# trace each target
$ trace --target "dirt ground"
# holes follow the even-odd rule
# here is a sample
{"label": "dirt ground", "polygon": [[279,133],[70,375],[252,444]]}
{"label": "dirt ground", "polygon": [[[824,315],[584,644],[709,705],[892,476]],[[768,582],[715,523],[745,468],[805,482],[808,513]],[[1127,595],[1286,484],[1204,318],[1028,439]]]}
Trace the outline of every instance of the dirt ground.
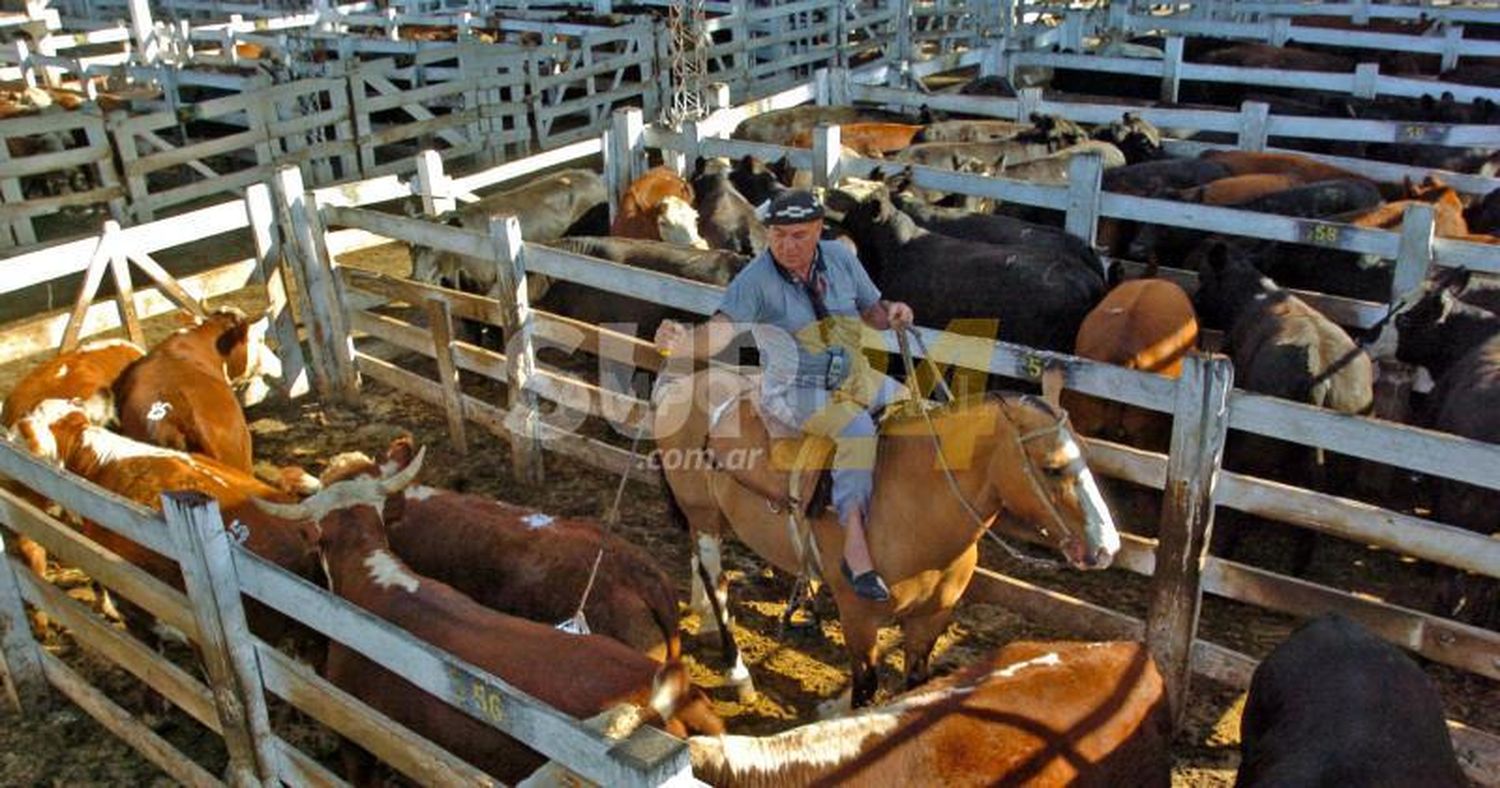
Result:
{"label": "dirt ground", "polygon": [[[546,485],[532,488],[513,481],[503,441],[470,438],[476,448],[461,456],[448,441],[442,411],[367,380],[355,408],[328,408],[311,399],[270,401],[249,411],[258,459],[319,471],[327,457],[343,451],[381,452],[394,437],[409,433],[429,448],[424,483],[488,495],[555,514],[597,516],[607,510],[619,478],[549,455]],[[732,576],[736,632],[761,694],[753,703],[742,703],[719,681],[717,645],[688,636],[684,644],[693,678],[708,690],[734,733],[764,734],[814,719],[818,703],[840,694],[847,681],[847,664],[831,602],[824,598],[822,632],[778,642],[774,636],[789,582],[770,575],[757,557],[732,544],[725,559]],[[60,701],[55,707],[24,718],[9,716],[0,721],[0,785],[34,786],[157,785],[172,781],[74,707]],[[1179,786],[1231,785],[1236,765],[1242,693],[1200,679],[1195,682],[1186,722],[1173,744],[1173,784]],[[939,643],[935,671],[945,673],[1000,645],[1016,639],[1066,639],[1075,633],[1042,627],[992,604],[961,603],[954,626]],[[657,557],[687,599],[689,558],[687,537],[670,523],[662,496],[654,487],[632,483],[623,499],[619,531]],[[993,568],[1141,617],[1145,615],[1147,580],[1120,570],[1091,574],[1033,571],[988,551],[983,562]],[[1261,658],[1296,625],[1293,619],[1210,597],[1204,605],[1202,636]],[[1448,715],[1490,730],[1500,730],[1500,688],[1493,682],[1434,665],[1427,666],[1443,692]],[[1313,579],[1349,587],[1390,585],[1395,558],[1351,546],[1321,549]],[[129,708],[137,708],[138,683],[54,631],[44,645]],[[213,772],[224,769],[223,744],[183,714],[173,712],[156,730]],[[273,727],[331,768],[338,770],[336,737],[279,704],[273,707]],[[52,579],[86,601],[92,594],[81,574],[55,566]],[[398,267],[405,254],[385,247],[360,256],[360,263],[388,269]],[[884,660],[883,695],[897,687],[901,656],[891,652]],[[0,389],[8,390],[30,364],[20,363],[0,369]],[[155,336],[176,327],[169,319],[155,319],[148,326]],[[422,371],[426,363],[410,356],[393,359],[406,368]],[[689,634],[697,631],[698,621],[689,614],[684,625]],[[255,306],[254,294],[234,299],[246,308]],[[881,639],[886,647],[898,642],[893,629]],[[469,388],[494,401],[491,389]],[[185,666],[192,663],[183,652],[174,656]]]}

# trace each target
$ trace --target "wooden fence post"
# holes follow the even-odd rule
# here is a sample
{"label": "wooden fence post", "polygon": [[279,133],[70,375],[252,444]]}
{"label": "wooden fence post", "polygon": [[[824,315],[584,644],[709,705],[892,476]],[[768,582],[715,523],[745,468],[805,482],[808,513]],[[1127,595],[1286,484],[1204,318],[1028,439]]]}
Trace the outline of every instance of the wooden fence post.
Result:
{"label": "wooden fence post", "polygon": [[813,129],[812,150],[813,165],[812,170],[812,178],[815,185],[827,188],[835,187],[839,181],[842,150],[841,139],[841,131],[839,126],[820,123]]}
{"label": "wooden fence post", "polygon": [[814,105],[819,106],[829,106],[833,103],[829,78],[829,70],[825,68],[819,68],[814,73]]}
{"label": "wooden fence post", "polygon": [[1164,56],[1160,97],[1163,102],[1178,102],[1180,87],[1180,74],[1184,52],[1184,39],[1180,36],[1173,36],[1166,39]]}
{"label": "wooden fence post", "polygon": [[513,468],[518,480],[539,485],[545,479],[540,431],[540,416],[536,394],[527,388],[536,368],[533,317],[528,299],[523,240],[518,219],[514,216],[492,217],[488,227],[496,264],[496,298],[501,302],[502,326],[506,340],[507,424],[513,434],[511,442]]}
{"label": "wooden fence post", "polygon": [[438,377],[451,438],[456,449],[462,454],[467,454],[468,450],[463,399],[459,372],[454,358],[453,335],[453,320],[450,306],[444,301],[434,298],[427,301],[426,310],[434,347],[434,355],[438,368]]}
{"label": "wooden fence post", "polygon": [[325,229],[314,195],[304,190],[300,170],[295,167],[286,167],[277,172],[276,181],[283,238],[289,239],[287,247],[293,261],[293,271],[302,306],[303,320],[308,329],[314,384],[323,398],[338,402],[353,402],[357,397],[358,379],[353,360],[352,339],[349,334],[340,284],[334,274],[324,241]]}
{"label": "wooden fence post", "polygon": [[1043,93],[1042,88],[1020,88],[1017,92],[1017,115],[1016,120],[1023,122],[1029,121],[1033,114],[1037,112],[1043,99]]}
{"label": "wooden fence post", "polygon": [[230,784],[238,786],[279,785],[276,750],[270,727],[256,654],[245,616],[230,545],[231,533],[225,529],[216,500],[197,492],[169,492],[162,495],[163,514],[179,550],[179,563],[200,637],[198,649],[207,673],[230,761]]}
{"label": "wooden fence post", "polygon": [[1007,42],[1003,39],[985,48],[979,66],[979,77],[997,77],[1007,75],[1006,65],[1007,54],[1006,49]]}
{"label": "wooden fence post", "polygon": [[828,86],[830,98],[834,106],[848,106],[853,104],[851,97],[850,73],[847,68],[839,66],[828,69]]}
{"label": "wooden fence post", "polygon": [[257,261],[254,279],[266,286],[273,335],[277,342],[277,352],[283,368],[282,386],[288,398],[296,398],[308,393],[310,386],[306,362],[301,349],[296,320],[290,306],[285,273],[281,265],[285,248],[276,220],[276,212],[270,188],[267,184],[258,183],[247,186],[245,200],[250,228],[256,249]]}
{"label": "wooden fence post", "polygon": [[1210,539],[1214,513],[1213,492],[1221,462],[1228,424],[1228,398],[1233,382],[1233,368],[1227,357],[1192,354],[1186,358],[1176,389],[1173,426],[1157,552],[1146,624],[1146,639],[1167,686],[1175,726],[1185,708],[1191,669],[1191,653],[1196,634],[1202,592],[1201,577]]}
{"label": "wooden fence post", "polygon": [[690,181],[701,154],[701,143],[705,136],[703,126],[696,120],[684,120],[681,124],[681,135],[686,144],[681,151],[663,147],[662,152],[665,163],[681,177]]}
{"label": "wooden fence post", "polygon": [[1240,124],[1237,141],[1237,147],[1249,151],[1263,151],[1267,145],[1268,133],[1269,104],[1261,102],[1246,101],[1242,104]]}
{"label": "wooden fence post", "polygon": [[1451,70],[1457,67],[1460,55],[1464,42],[1464,29],[1462,25],[1447,25],[1444,30],[1443,40],[1444,46],[1441,58],[1441,67],[1444,72]]}
{"label": "wooden fence post", "polygon": [[[43,672],[40,647],[33,637],[18,581],[15,574],[18,563],[10,559],[8,553],[0,550],[0,683],[13,710],[19,713],[30,713],[46,703],[48,698],[48,684]],[[0,537],[1,542],[14,536]]]}
{"label": "wooden fence post", "polygon": [[1380,63],[1358,63],[1355,69],[1351,94],[1357,98],[1372,99],[1377,97],[1380,74]]}
{"label": "wooden fence post", "polygon": [[445,174],[441,157],[437,151],[429,149],[421,152],[417,158],[417,177],[423,215],[433,217],[456,209],[456,198],[452,195],[448,180]]}
{"label": "wooden fence post", "polygon": [[1387,302],[1394,306],[1401,298],[1414,291],[1425,281],[1432,259],[1432,245],[1435,228],[1434,210],[1429,203],[1409,203],[1403,214],[1398,255],[1393,276],[1392,290]]}
{"label": "wooden fence post", "polygon": [[1102,183],[1102,158],[1096,152],[1072,156],[1068,163],[1068,200],[1066,209],[1065,230],[1090,246],[1094,245],[1097,231]]}
{"label": "wooden fence post", "polygon": [[616,170],[616,186],[621,192],[643,174],[646,168],[646,154],[644,142],[644,116],[640,108],[629,107],[614,110],[611,117],[610,143],[612,147],[612,165]]}

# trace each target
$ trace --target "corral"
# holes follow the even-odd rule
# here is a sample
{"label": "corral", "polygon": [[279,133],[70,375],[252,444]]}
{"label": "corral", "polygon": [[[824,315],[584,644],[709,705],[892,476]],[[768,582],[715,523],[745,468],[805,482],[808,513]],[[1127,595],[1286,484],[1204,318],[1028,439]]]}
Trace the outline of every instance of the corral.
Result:
{"label": "corral", "polygon": [[[1166,139],[1165,151],[1190,156],[1213,146],[1265,151],[1271,138],[1496,146],[1500,124],[1285,117],[1254,101],[1232,109],[1134,107],[1051,100],[1036,89],[1001,98],[932,93],[921,80],[957,67],[1014,76],[1021,67],[1086,68],[1162,78],[1161,97],[1176,100],[1179,81],[1202,79],[1402,96],[1431,87],[1369,70],[1329,77],[1205,70],[1183,61],[1181,38],[1155,63],[987,46],[987,30],[1079,43],[1102,27],[1193,32],[1216,17],[1213,3],[1161,22],[1110,12],[1059,12],[1059,26],[1029,31],[1026,6],[994,18],[938,3],[875,8],[794,4],[783,15],[739,2],[710,5],[710,76],[752,102],[732,107],[722,91],[707,100],[713,113],[669,127],[645,123],[669,102],[660,89],[659,33],[640,21],[603,30],[521,18],[493,29],[558,38],[554,46],[469,40],[428,46],[400,38],[401,26],[490,29],[454,8],[342,9],[344,29],[262,10],[255,21],[188,23],[187,41],[217,42],[221,55],[248,44],[286,47],[296,61],[332,49],[317,75],[282,84],[220,87],[235,94],[185,106],[165,91],[165,110],[79,128],[90,143],[12,176],[93,165],[97,187],[61,198],[6,201],[15,246],[37,241],[31,218],[67,204],[103,204],[113,217],[98,235],[13,254],[3,290],[32,296],[52,282],[75,303],[70,314],[26,316],[4,329],[9,380],[53,351],[114,330],[142,342],[164,328],[152,316],[222,298],[272,312],[288,398],[256,410],[258,454],[281,463],[315,464],[342,450],[382,451],[399,430],[412,431],[440,462],[432,481],[559,513],[591,516],[620,506],[621,532],[666,559],[682,592],[690,548],[662,515],[663,488],[639,435],[652,407],[634,390],[604,383],[612,363],[654,376],[664,362],[634,335],[535,309],[526,283],[539,276],[708,316],[723,288],[565,252],[523,238],[516,221],[494,220],[481,232],[371,207],[404,200],[429,217],[562,166],[602,170],[612,198],[657,160],[689,173],[699,157],[783,159],[825,187],[890,166],[842,149],[838,126],[817,127],[809,150],[728,138],[742,119],[789,106],[867,104],[1023,120],[1038,112],[1087,123],[1110,123],[1128,109],[1160,127],[1231,134],[1234,144]],[[1500,578],[1497,542],[1398,501],[1375,503],[1222,469],[1223,444],[1230,429],[1287,439],[1392,469],[1500,490],[1494,444],[1234,390],[1227,358],[1192,355],[1176,381],[1049,351],[922,329],[935,361],[1032,385],[1055,386],[1172,415],[1169,452],[1091,439],[1088,461],[1100,474],[1166,492],[1154,537],[1138,533],[1155,510],[1122,510],[1121,571],[1086,577],[1038,570],[987,548],[942,658],[952,668],[1022,631],[1052,637],[1146,639],[1188,723],[1174,750],[1175,783],[1220,784],[1233,758],[1214,749],[1237,737],[1231,708],[1262,655],[1289,629],[1288,620],[1336,610],[1421,658],[1442,689],[1460,762],[1476,783],[1500,783],[1499,703],[1500,633],[1444,616],[1400,596],[1421,563]],[[0,630],[8,690],[29,709],[60,693],[177,781],[337,784],[327,730],[353,739],[419,784],[492,779],[371,711],[247,628],[241,593],[348,644],[414,683],[601,785],[689,778],[687,747],[651,728],[618,742],[230,544],[213,503],[174,496],[163,515],[122,500],[3,444],[0,471],[28,488],[183,565],[186,594],[130,567],[13,492],[0,493],[4,523],[192,638],[207,668],[207,683],[124,634],[13,560],[0,567]],[[1434,237],[1433,210],[1409,207],[1396,231],[1103,191],[1098,157],[1075,156],[1063,186],[910,166],[914,187],[1060,211],[1069,234],[1094,242],[1101,219],[1126,220],[1321,247],[1394,260],[1390,292],[1375,300],[1301,292],[1309,302],[1351,330],[1381,325],[1399,299],[1440,267],[1500,274],[1500,246]],[[812,700],[833,695],[845,681],[836,625],[823,625],[827,642],[778,641],[772,633],[785,596],[780,582],[739,583],[737,607],[751,669],[766,672],[761,701],[742,704],[689,644],[694,673],[734,732],[769,733],[810,718]],[[1214,507],[1236,510],[1336,537],[1307,578],[1276,570],[1274,547],[1240,561],[1207,553]],[[426,246],[482,261],[498,282],[488,297],[410,280],[403,246]],[[148,683],[195,722],[146,726],[118,702],[119,667]],[[23,604],[44,610],[116,669],[101,671],[71,647],[29,637]],[[1431,168],[1320,154],[1314,158],[1375,180],[1421,179]],[[461,340],[465,320],[500,326],[510,339],[503,353]],[[1492,54],[1460,34],[1428,37],[1443,60]],[[1464,196],[1490,195],[1500,182],[1484,173],[1441,173]],[[236,130],[191,148],[185,122],[210,119]],[[1302,34],[1275,20],[1234,34],[1281,43]],[[161,190],[150,174],[175,165],[198,171],[192,185]],[[730,567],[754,579],[764,566],[748,551],[730,556]],[[1462,100],[1499,98],[1494,88],[1450,86]],[[183,18],[221,13],[220,4],[176,4]],[[872,64],[855,65],[883,35],[896,38]],[[198,260],[179,282],[162,268],[187,256]],[[1197,276],[1168,264],[1164,274],[1191,287]],[[134,291],[132,263],[158,286]],[[109,272],[116,298],[92,303]],[[54,130],[34,125],[6,127],[19,136]],[[1384,6],[1364,3],[1353,13],[1377,17]],[[112,781],[105,770],[63,779]],[[889,334],[869,349],[895,355]],[[211,157],[235,152],[233,173]],[[30,69],[65,66],[32,57]],[[215,195],[234,201],[195,209]],[[632,491],[621,508],[615,484]]]}

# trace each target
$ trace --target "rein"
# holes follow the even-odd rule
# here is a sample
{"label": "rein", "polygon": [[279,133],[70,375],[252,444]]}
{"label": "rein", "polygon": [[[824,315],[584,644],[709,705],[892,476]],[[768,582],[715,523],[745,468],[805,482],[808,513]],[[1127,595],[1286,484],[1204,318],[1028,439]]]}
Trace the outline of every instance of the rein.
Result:
{"label": "rein", "polygon": [[[1039,568],[1056,569],[1063,568],[1063,563],[1054,560],[1034,557],[1021,552],[987,526],[987,519],[980,515],[963,493],[947,460],[933,420],[913,383],[912,390],[917,406],[926,424],[933,447],[951,491],[977,527],[1008,555],[1023,564]],[[1056,425],[1022,435],[1016,430],[1016,444],[1021,450],[1022,464],[1035,491],[1047,505],[1049,512],[1061,529],[1063,521],[1050,497],[1046,495],[1025,453],[1024,446],[1025,442],[1047,434],[1059,432],[1066,421],[1060,419]],[[916,330],[910,326],[896,332],[901,355],[909,377],[913,374],[915,366],[907,338],[907,331],[915,337],[928,363],[932,365],[938,381],[951,402],[952,395]],[[1003,402],[998,405],[1007,421],[1011,421]]]}

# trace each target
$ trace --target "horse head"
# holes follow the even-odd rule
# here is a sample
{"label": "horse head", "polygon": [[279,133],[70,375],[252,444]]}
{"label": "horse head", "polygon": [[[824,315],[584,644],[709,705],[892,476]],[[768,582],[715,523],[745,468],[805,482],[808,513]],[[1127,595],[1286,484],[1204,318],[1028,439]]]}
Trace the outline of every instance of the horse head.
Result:
{"label": "horse head", "polygon": [[1003,421],[1013,432],[1012,451],[998,451],[990,466],[991,480],[1001,493],[1004,508],[1036,528],[1043,540],[1066,558],[1074,566],[1081,569],[1106,569],[1120,548],[1121,540],[1097,483],[1087,465],[1082,449],[1069,423],[1065,412],[1038,397],[1028,395],[1004,398],[999,404]]}

